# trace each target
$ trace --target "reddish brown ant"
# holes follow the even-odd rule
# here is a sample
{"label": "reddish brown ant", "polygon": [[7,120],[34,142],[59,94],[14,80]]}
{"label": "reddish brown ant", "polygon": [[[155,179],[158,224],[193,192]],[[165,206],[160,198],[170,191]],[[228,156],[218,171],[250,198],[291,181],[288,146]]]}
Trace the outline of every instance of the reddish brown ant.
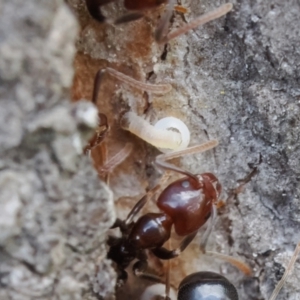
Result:
{"label": "reddish brown ant", "polygon": [[[134,259],[139,259],[132,267],[136,275],[140,269],[144,269],[147,265],[147,258],[145,250],[150,250],[154,255],[160,259],[167,260],[176,257],[189,245],[196,235],[198,230],[205,224],[207,220],[211,217],[211,221],[206,230],[201,243],[201,247],[205,252],[205,247],[207,239],[212,230],[213,224],[216,214],[216,209],[221,191],[221,185],[215,175],[211,173],[206,173],[195,175],[180,168],[166,162],[166,161],[186,154],[190,154],[205,151],[214,147],[218,144],[216,140],[212,140],[203,144],[167,154],[162,154],[157,157],[155,162],[157,166],[163,169],[177,172],[184,175],[184,177],[172,183],[166,188],[163,191],[158,198],[156,204],[161,211],[160,213],[148,213],[142,216],[135,222],[134,218],[146,204],[149,195],[144,196],[132,209],[125,220],[117,219],[112,228],[120,228],[122,235],[120,238],[110,237],[108,243],[110,247],[108,253],[108,258],[113,260],[118,266],[119,275],[120,279],[127,279],[127,274],[125,270]],[[169,240],[173,226],[178,235],[184,237],[178,248],[170,250],[163,247],[164,243]]]}
{"label": "reddish brown ant", "polygon": [[91,16],[98,21],[102,23],[106,23],[119,24],[134,21],[139,19],[144,16],[144,11],[149,9],[153,9],[158,7],[163,4],[168,4],[168,7],[159,24],[156,29],[155,34],[155,40],[159,43],[166,43],[170,40],[178,36],[183,34],[192,29],[210,21],[218,18],[228,13],[232,8],[232,3],[227,3],[219,7],[214,10],[203,15],[182,27],[173,31],[168,34],[166,32],[168,28],[168,24],[172,14],[173,9],[175,4],[175,0],[124,0],[124,7],[131,12],[113,20],[108,19],[102,14],[101,7],[107,4],[116,1],[114,0],[85,0],[88,10]]}

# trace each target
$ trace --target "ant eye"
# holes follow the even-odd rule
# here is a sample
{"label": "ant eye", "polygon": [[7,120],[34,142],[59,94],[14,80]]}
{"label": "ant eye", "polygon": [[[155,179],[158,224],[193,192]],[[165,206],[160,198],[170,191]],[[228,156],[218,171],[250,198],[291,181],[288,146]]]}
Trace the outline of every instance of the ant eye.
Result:
{"label": "ant eye", "polygon": [[182,182],[182,187],[185,188],[189,188],[190,186],[189,180],[188,182],[187,180]]}

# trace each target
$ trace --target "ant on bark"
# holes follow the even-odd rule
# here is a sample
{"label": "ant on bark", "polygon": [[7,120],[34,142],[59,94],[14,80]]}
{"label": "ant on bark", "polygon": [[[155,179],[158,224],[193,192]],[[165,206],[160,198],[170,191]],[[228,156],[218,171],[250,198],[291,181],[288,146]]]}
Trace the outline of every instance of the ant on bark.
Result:
{"label": "ant on bark", "polygon": [[[191,274],[184,278],[179,285],[177,294],[177,298],[174,291],[170,287],[169,283],[167,281],[165,285],[161,284],[157,284],[150,286],[145,290],[140,299],[143,300],[164,299],[165,300],[202,300],[207,299],[224,300],[222,299],[231,300],[238,300],[238,294],[236,289],[232,283],[227,279],[223,276],[217,273],[213,272],[202,271]],[[161,295],[165,294],[165,296]]]}
{"label": "ant on bark", "polygon": [[[140,300],[151,300],[155,299],[174,300],[201,300],[210,299],[221,300],[225,299],[230,300],[239,300],[239,296],[235,287],[228,279],[218,273],[205,271],[197,272],[189,275],[182,280],[178,287],[177,298],[172,288],[171,290],[169,279],[169,267],[168,269],[165,285],[159,283],[147,287],[140,298]],[[292,269],[300,252],[300,243],[298,243],[290,260],[284,274],[281,279],[277,284],[268,300],[275,300],[277,297]]]}
{"label": "ant on bark", "polygon": [[[108,244],[110,248],[106,256],[118,265],[119,279],[123,280],[127,280],[127,274],[125,270],[134,259],[139,259],[133,266],[133,270],[136,275],[141,274],[142,277],[149,278],[154,277],[142,272],[147,268],[147,256],[145,250],[149,250],[158,258],[164,260],[168,260],[176,257],[189,245],[196,235],[198,231],[207,221],[211,216],[211,221],[208,225],[202,239],[200,247],[205,253],[205,246],[208,238],[213,228],[214,220],[216,216],[216,209],[221,191],[221,184],[214,174],[210,173],[205,173],[197,175],[191,173],[173,165],[166,161],[187,154],[203,152],[212,148],[219,143],[214,139],[203,144],[192,147],[186,149],[164,154],[158,155],[155,161],[157,166],[165,170],[174,171],[186,176],[176,181],[165,188],[158,198],[156,204],[161,213],[148,213],[142,216],[135,222],[133,218],[141,211],[150,196],[148,192],[132,209],[125,220],[117,219],[112,228],[120,228],[122,235],[120,238],[114,237],[109,237]],[[164,243],[169,240],[173,225],[177,235],[184,237],[177,249],[169,250],[163,247]],[[224,259],[230,262],[247,273],[248,267],[240,261],[217,253],[218,258]]]}
{"label": "ant on bark", "polygon": [[157,8],[163,4],[168,4],[166,11],[157,27],[155,31],[155,39],[157,43],[163,44],[168,42],[168,41],[181,35],[192,29],[197,27],[210,21],[218,18],[228,13],[232,9],[233,5],[229,3],[222,5],[214,10],[202,15],[191,22],[167,34],[167,31],[172,12],[175,5],[175,0],[124,0],[124,7],[131,12],[120,17],[112,20],[107,18],[103,15],[101,11],[101,7],[107,4],[116,1],[114,0],[85,0],[87,8],[91,16],[95,19],[101,23],[121,24],[137,20],[141,18],[145,15],[144,11],[149,9],[153,9]]}

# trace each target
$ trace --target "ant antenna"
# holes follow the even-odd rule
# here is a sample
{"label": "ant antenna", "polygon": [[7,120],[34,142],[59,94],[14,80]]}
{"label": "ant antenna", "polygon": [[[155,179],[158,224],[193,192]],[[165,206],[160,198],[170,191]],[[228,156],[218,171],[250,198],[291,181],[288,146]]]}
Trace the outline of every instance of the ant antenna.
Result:
{"label": "ant antenna", "polygon": [[284,284],[287,278],[290,274],[298,256],[300,251],[300,242],[299,242],[296,247],[294,252],[288,265],[283,276],[275,288],[269,300],[275,300],[280,291]]}
{"label": "ant antenna", "polygon": [[108,160],[105,162],[103,166],[97,168],[100,173],[110,173],[116,166],[120,164],[128,157],[131,152],[133,148],[133,144],[131,143],[126,143],[126,144],[123,149],[118,152]]}
{"label": "ant antenna", "polygon": [[[170,300],[170,260],[167,260],[166,264],[167,264],[166,278],[165,287],[165,300]],[[168,240],[168,244],[169,248],[171,248],[170,245],[170,240]]]}
{"label": "ant antenna", "polygon": [[239,259],[231,256],[215,252],[211,251],[208,251],[204,254],[209,255],[227,262],[234,266],[245,274],[245,275],[250,276],[252,273],[252,269],[246,263]]}
{"label": "ant antenna", "polygon": [[156,29],[154,36],[156,41],[159,43],[163,43],[167,42],[166,37],[167,36],[166,31],[167,31],[169,22],[172,15],[175,4],[175,0],[169,0],[169,2],[165,13],[161,19],[160,23],[159,24]]}
{"label": "ant antenna", "polygon": [[210,236],[212,232],[214,226],[216,222],[217,216],[217,210],[216,205],[213,205],[211,211],[210,219],[208,223],[207,227],[202,237],[201,236],[200,249],[205,255],[206,251],[205,249],[207,244],[208,239]]}
{"label": "ant antenna", "polygon": [[155,162],[157,166],[163,169],[168,170],[174,171],[192,178],[198,183],[199,180],[198,180],[197,176],[189,172],[182,169],[171,164],[165,161],[180,157],[184,155],[204,152],[217,146],[219,141],[215,140],[211,140],[209,141],[204,143],[196,146],[191,147],[181,150],[168,153],[161,154],[157,156]]}
{"label": "ant antenna", "polygon": [[[206,13],[187,24],[175,30],[164,36],[161,32],[156,32],[155,37],[158,43],[166,43],[172,39],[177,37],[183,34],[192,29],[193,29],[210,21],[217,19],[231,11],[233,7],[232,3],[227,3],[211,11]],[[164,18],[165,18],[169,17],[168,21],[170,19],[169,12],[170,7],[169,7],[157,31],[161,30],[165,33],[165,28],[161,28],[163,24]],[[169,5],[170,5],[174,2],[172,1],[171,1]]]}
{"label": "ant antenna", "polygon": [[157,94],[164,94],[169,92],[172,88],[170,84],[150,84],[141,82],[136,80],[131,77],[124,74],[111,68],[108,67],[104,69],[100,69],[96,74],[94,82],[94,86],[92,100],[93,103],[96,104],[100,87],[105,73],[108,73],[117,79],[131,86],[145,91],[150,92]]}

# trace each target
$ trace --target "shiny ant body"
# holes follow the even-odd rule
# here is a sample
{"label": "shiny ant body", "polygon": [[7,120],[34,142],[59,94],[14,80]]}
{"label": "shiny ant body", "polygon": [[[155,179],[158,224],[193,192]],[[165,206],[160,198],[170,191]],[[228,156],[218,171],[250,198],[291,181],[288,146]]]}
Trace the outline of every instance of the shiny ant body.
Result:
{"label": "shiny ant body", "polygon": [[[148,287],[141,296],[140,300],[151,300],[155,299],[174,300],[196,300],[214,299],[215,300],[239,300],[237,291],[234,285],[226,278],[218,273],[204,271],[198,272],[189,275],[182,280],[178,287],[177,297],[173,295],[170,288],[169,275],[163,287],[162,284],[156,284]],[[300,243],[298,243],[283,275],[281,279],[277,284],[268,300],[275,300],[283,286],[287,278],[290,274],[297,259],[300,252]]]}
{"label": "shiny ant body", "polygon": [[[175,300],[175,296],[177,300],[203,300],[207,299],[222,300],[238,300],[238,294],[236,289],[232,283],[228,279],[221,275],[217,273],[213,272],[201,271],[203,272],[197,272],[189,275],[182,280],[178,287],[177,298],[174,293],[170,293],[168,283],[166,283],[166,290],[164,293],[164,288],[162,284],[158,284],[150,286],[145,290],[140,299],[145,300],[156,299]],[[159,294],[162,294],[165,293],[164,297]]]}
{"label": "shiny ant body", "polygon": [[[127,275],[125,270],[134,259],[138,259],[133,268],[135,273],[140,269],[144,269],[147,264],[147,258],[145,250],[149,250],[157,257],[161,259],[170,259],[178,256],[190,243],[196,235],[198,230],[202,227],[211,216],[215,217],[215,210],[221,191],[221,185],[215,175],[211,173],[204,173],[199,175],[195,175],[170,164],[165,161],[187,154],[202,152],[217,146],[217,141],[213,140],[204,144],[178,151],[159,155],[156,159],[156,165],[166,170],[173,170],[186,176],[170,184],[160,195],[157,200],[156,205],[160,209],[161,213],[148,213],[142,216],[135,222],[133,219],[146,204],[149,194],[143,197],[132,209],[125,220],[117,219],[112,228],[119,228],[122,234],[121,238],[111,237],[108,242],[110,246],[107,257],[112,260],[118,265],[120,279],[126,279]],[[184,237],[178,248],[171,250],[164,248],[163,244],[169,240],[173,226],[177,234]],[[208,226],[205,233],[204,241],[201,246],[204,248],[208,236],[212,230],[212,226]]]}
{"label": "shiny ant body", "polygon": [[219,274],[212,272],[198,272],[190,275],[183,279],[180,284],[178,289],[178,293],[177,300],[199,300],[210,299],[221,300],[225,299],[230,300],[238,300],[238,294],[236,289],[232,283],[223,276]]}

